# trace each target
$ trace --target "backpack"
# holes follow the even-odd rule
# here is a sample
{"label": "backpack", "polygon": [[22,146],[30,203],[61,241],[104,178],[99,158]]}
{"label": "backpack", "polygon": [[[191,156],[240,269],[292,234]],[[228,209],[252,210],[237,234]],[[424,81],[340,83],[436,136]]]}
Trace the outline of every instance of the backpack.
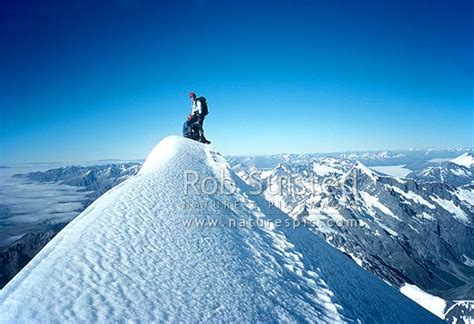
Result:
{"label": "backpack", "polygon": [[208,115],[208,107],[207,102],[205,97],[200,97],[196,99],[201,103],[201,114],[204,116]]}

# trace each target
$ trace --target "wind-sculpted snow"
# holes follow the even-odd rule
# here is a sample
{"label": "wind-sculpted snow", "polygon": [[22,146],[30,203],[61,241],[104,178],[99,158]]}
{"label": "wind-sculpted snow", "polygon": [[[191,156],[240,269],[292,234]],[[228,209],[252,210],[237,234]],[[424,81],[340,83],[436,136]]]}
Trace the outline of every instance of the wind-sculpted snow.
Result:
{"label": "wind-sculpted snow", "polygon": [[[254,321],[363,322],[434,323],[438,319],[355,264],[304,227],[286,227],[277,225],[290,219],[282,213],[269,213],[262,197],[251,195],[249,187],[229,169],[225,160],[208,146],[177,137],[167,137],[155,148],[138,175],[131,178],[104,194],[64,229],[0,292],[0,322],[15,321],[63,322],[161,321]],[[184,196],[185,173],[191,170],[227,188],[237,188],[233,194],[215,193],[205,196],[195,193]],[[189,199],[201,202],[207,200],[215,208],[187,208],[182,205]],[[234,222],[258,222],[262,225],[230,226]],[[210,221],[218,221],[212,227]]]}

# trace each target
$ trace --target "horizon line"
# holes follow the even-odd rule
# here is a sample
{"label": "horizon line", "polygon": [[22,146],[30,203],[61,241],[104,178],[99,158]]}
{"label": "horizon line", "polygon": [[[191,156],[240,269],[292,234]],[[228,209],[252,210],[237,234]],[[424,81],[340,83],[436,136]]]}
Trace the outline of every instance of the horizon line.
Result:
{"label": "horizon line", "polygon": [[[425,151],[458,151],[469,152],[474,151],[474,146],[470,147],[444,147],[446,148],[433,147],[400,149],[382,149],[360,150],[349,150],[335,151],[321,152],[291,153],[287,152],[273,153],[243,154],[225,154],[224,157],[261,157],[268,156],[291,155],[305,155],[328,154],[328,155],[335,154],[365,153],[388,152],[402,152]],[[89,160],[78,160],[56,161],[37,161],[6,163],[1,163],[0,167],[18,166],[19,165],[61,164],[84,163],[82,164],[97,162],[111,162],[115,161],[120,162],[145,162],[146,157],[142,158],[104,158]]]}

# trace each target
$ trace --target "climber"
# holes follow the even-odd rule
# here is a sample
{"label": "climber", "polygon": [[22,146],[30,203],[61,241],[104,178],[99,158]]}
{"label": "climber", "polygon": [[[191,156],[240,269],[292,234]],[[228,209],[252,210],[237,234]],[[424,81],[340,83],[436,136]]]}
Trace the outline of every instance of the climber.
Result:
{"label": "climber", "polygon": [[197,97],[196,93],[190,91],[189,97],[192,103],[192,110],[191,115],[196,117],[196,123],[199,127],[199,141],[206,144],[212,143],[206,139],[204,135],[203,124],[205,118],[208,114],[208,107],[207,102],[205,97]]}

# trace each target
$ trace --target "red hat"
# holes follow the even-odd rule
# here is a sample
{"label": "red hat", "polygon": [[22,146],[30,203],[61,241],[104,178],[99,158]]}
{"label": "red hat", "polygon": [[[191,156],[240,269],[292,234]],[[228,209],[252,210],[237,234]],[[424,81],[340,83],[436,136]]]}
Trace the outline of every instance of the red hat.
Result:
{"label": "red hat", "polygon": [[190,92],[189,95],[190,98],[196,98],[196,93],[194,92]]}

